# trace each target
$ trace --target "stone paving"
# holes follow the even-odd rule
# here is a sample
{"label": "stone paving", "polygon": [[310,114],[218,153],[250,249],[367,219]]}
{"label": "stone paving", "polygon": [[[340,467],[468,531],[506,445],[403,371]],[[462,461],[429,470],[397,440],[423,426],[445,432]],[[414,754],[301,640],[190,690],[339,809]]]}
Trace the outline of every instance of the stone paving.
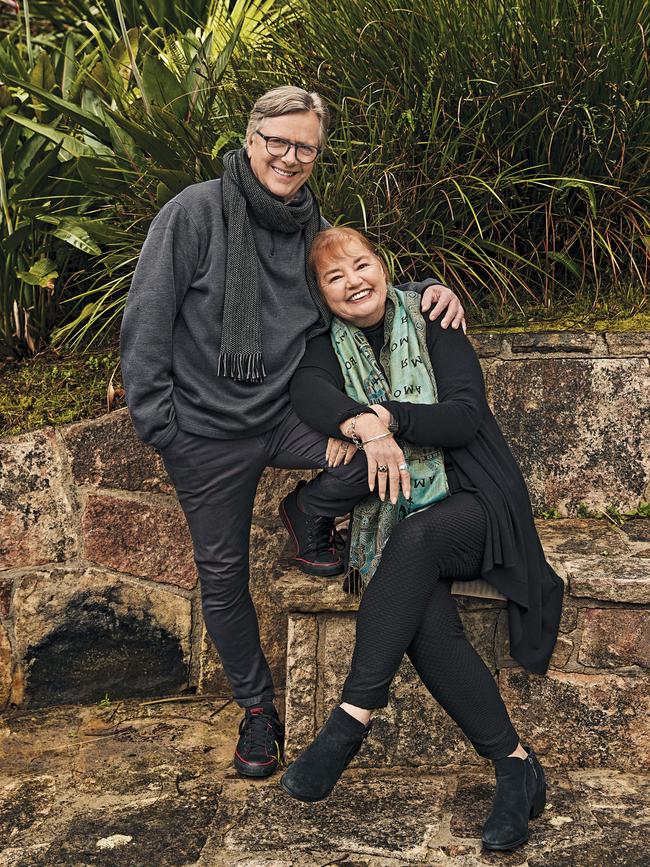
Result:
{"label": "stone paving", "polygon": [[332,796],[321,804],[303,805],[288,798],[277,784],[277,777],[262,782],[239,779],[229,764],[240,711],[235,705],[206,697],[180,697],[162,701],[124,701],[101,706],[63,706],[35,711],[13,711],[0,720],[0,867],[53,867],[99,865],[106,867],[232,867],[297,867],[337,865],[352,867],[397,867],[401,865],[474,865],[493,864],[563,867],[648,866],[650,846],[650,776],[596,768],[550,769],[547,810],[532,824],[529,844],[508,855],[482,852],[478,835],[493,794],[492,773],[487,763],[428,773],[425,768],[356,769],[348,771]]}

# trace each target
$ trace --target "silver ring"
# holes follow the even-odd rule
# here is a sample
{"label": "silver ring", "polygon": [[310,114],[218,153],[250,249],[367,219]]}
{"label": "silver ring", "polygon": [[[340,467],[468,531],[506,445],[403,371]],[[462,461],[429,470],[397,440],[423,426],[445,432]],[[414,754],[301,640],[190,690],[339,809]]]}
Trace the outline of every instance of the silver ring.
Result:
{"label": "silver ring", "polygon": [[409,469],[408,468],[408,464],[407,463],[403,463],[398,465],[398,468],[400,471]]}
{"label": "silver ring", "polygon": [[388,467],[384,465],[378,465],[377,470],[377,471],[381,473],[385,473],[388,471]]}

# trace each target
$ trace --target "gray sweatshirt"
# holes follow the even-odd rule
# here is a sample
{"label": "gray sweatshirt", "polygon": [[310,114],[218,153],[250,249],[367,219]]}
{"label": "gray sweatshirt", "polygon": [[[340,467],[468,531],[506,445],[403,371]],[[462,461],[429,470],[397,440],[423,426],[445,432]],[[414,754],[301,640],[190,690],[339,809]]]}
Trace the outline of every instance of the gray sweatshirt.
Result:
{"label": "gray sweatshirt", "polygon": [[[234,439],[257,435],[274,427],[290,412],[289,383],[303,355],[307,337],[321,330],[322,321],[309,293],[305,273],[304,233],[286,234],[266,229],[256,222],[249,208],[249,218],[257,251],[262,304],[261,315],[262,346],[266,377],[262,383],[244,383],[216,374],[223,315],[227,242],[222,206],[221,179],[190,185],[164,206],[152,222],[135,271],[126,304],[120,336],[121,368],[129,410],[138,437],[157,448],[164,448],[180,429],[216,439]],[[402,287],[420,291],[433,280],[409,285]]]}
{"label": "gray sweatshirt", "polygon": [[262,303],[261,330],[266,377],[262,383],[243,383],[216,374],[223,313],[227,241],[222,208],[221,179],[191,185],[162,207],[152,223],[139,258],[125,308],[120,341],[122,372],[131,419],[140,438],[160,449],[173,439],[178,427],[203,436],[226,439],[253,436],[275,427],[290,410],[288,384],[303,354],[308,332],[315,329],[321,319],[309,293],[305,275],[304,233],[286,234],[265,229],[248,212],[257,252]]}

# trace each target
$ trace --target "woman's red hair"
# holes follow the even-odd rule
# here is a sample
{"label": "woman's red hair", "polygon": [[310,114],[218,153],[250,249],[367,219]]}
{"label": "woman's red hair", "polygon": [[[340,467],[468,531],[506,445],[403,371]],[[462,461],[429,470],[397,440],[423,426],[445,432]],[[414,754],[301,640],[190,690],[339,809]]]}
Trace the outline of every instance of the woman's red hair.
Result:
{"label": "woman's red hair", "polygon": [[319,263],[330,254],[343,250],[348,243],[356,241],[370,254],[380,260],[388,281],[388,273],[386,265],[382,257],[378,255],[374,246],[368,238],[357,230],[350,227],[331,227],[317,233],[311,246],[307,263],[317,276]]}

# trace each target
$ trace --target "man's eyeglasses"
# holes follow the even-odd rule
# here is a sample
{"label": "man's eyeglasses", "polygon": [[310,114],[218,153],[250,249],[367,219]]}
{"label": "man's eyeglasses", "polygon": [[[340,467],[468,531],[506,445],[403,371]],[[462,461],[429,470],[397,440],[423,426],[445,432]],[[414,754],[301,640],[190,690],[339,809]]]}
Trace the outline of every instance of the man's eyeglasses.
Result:
{"label": "man's eyeglasses", "polygon": [[321,147],[298,143],[293,143],[282,138],[272,136],[268,136],[257,130],[256,134],[260,136],[265,142],[267,152],[271,155],[280,157],[284,156],[294,147],[296,159],[302,163],[313,163],[321,151]]}

